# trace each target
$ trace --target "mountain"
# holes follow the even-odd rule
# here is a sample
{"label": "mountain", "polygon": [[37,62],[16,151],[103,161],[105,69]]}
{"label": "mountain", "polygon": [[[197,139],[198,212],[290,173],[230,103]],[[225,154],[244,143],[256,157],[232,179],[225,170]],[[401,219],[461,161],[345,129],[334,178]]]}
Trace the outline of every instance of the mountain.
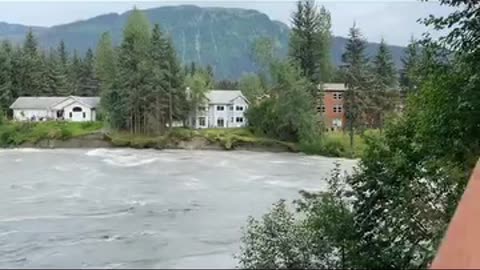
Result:
{"label": "mountain", "polygon": [[[266,15],[255,10],[231,8],[202,8],[190,5],[163,7],[143,10],[153,25],[157,23],[172,36],[180,60],[187,64],[193,61],[202,65],[212,65],[218,79],[238,79],[244,72],[253,72],[256,68],[250,57],[251,48],[254,41],[260,37],[268,37],[273,39],[281,55],[286,55],[288,50],[288,37],[290,30],[288,26],[281,22],[272,20]],[[32,27],[39,40],[41,46],[46,48],[57,45],[63,39],[68,49],[84,53],[89,47],[94,49],[102,32],[107,31],[111,32],[113,41],[117,44],[121,41],[123,27],[131,11],[121,14],[111,13],[80,21],[51,27]],[[28,31],[29,26],[0,23],[0,39],[9,39],[15,42],[20,42]],[[334,37],[332,47],[332,57],[335,64],[341,64],[341,55],[345,47],[346,39],[341,37]],[[401,65],[400,59],[404,48],[397,46],[390,46],[397,67]],[[377,51],[378,44],[368,42],[367,51],[371,56]]]}

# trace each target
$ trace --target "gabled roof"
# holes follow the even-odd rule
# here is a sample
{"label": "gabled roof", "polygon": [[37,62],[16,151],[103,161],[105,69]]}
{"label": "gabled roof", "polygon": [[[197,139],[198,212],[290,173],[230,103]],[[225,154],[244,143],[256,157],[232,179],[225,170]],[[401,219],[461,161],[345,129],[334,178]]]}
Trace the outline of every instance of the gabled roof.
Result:
{"label": "gabled roof", "polygon": [[50,108],[70,98],[72,98],[77,101],[91,108],[97,107],[100,101],[100,97],[82,97],[70,96],[68,97],[20,97],[9,107],[12,109],[41,109],[45,110]]}
{"label": "gabled roof", "polygon": [[208,92],[207,97],[210,103],[215,104],[229,104],[234,102],[232,101],[239,97],[242,98],[248,103],[248,101],[245,97],[240,90],[212,90]]}

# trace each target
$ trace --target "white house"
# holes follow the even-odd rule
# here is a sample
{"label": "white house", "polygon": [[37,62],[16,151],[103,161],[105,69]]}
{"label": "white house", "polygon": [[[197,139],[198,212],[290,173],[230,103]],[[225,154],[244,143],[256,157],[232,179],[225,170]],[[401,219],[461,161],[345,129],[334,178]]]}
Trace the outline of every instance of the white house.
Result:
{"label": "white house", "polygon": [[10,107],[13,111],[13,119],[17,121],[35,121],[58,120],[62,120],[78,122],[95,121],[100,99],[99,97],[84,97],[71,96],[67,97],[19,97]]}
{"label": "white house", "polygon": [[244,115],[249,103],[243,94],[238,90],[210,90],[207,95],[207,103],[203,105],[198,106],[197,110],[189,116],[189,125],[194,128],[229,128],[244,127],[247,122]]}

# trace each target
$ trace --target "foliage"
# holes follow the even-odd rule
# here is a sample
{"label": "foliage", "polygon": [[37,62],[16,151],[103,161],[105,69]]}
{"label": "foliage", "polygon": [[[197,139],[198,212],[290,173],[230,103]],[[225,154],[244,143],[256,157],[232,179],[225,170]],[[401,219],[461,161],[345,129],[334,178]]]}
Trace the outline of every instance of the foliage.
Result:
{"label": "foliage", "polygon": [[271,76],[274,83],[272,88],[268,93],[270,97],[249,108],[246,113],[250,125],[257,133],[281,140],[294,141],[307,141],[311,139],[318,133],[319,129],[315,116],[314,105],[308,90],[311,86],[310,82],[303,77],[295,64],[288,62],[277,62],[271,65]]}
{"label": "foliage", "polygon": [[[289,43],[290,50],[289,55],[298,65],[304,76],[315,85],[322,81],[330,80],[330,61],[331,23],[330,14],[323,6],[320,12],[317,8],[314,0],[302,0],[297,2],[297,9],[292,16],[292,21],[293,25]],[[310,89],[313,96],[315,96],[316,87]]]}
{"label": "foliage", "polygon": [[357,158],[361,158],[366,147],[364,138],[367,136],[377,136],[378,131],[374,130],[368,130],[360,135],[355,133],[355,144],[353,149],[351,148],[350,143],[350,139],[348,134],[341,132],[326,132],[313,140],[308,142],[304,142],[300,143],[299,148],[300,151],[307,154],[327,156],[334,157]]}
{"label": "foliage", "polygon": [[246,74],[240,79],[239,84],[239,88],[242,92],[245,97],[251,102],[254,103],[256,100],[264,95],[266,91],[263,86],[262,82],[259,75],[254,74]]}
{"label": "foliage", "polygon": [[341,175],[338,164],[327,181],[329,186],[327,191],[317,193],[301,192],[302,198],[295,202],[296,213],[289,210],[286,202],[282,200],[274,204],[273,208],[259,220],[250,217],[243,232],[242,241],[240,252],[237,256],[240,268],[247,269],[312,269],[335,268],[346,268],[352,265],[348,258],[352,257],[353,243],[352,214],[349,203],[346,199],[348,194],[345,185],[345,180]]}
{"label": "foliage", "polygon": [[35,143],[45,139],[56,139],[65,140],[71,138],[85,135],[96,132],[99,132],[102,126],[100,122],[84,122],[82,123],[68,122],[6,122],[2,125],[0,125],[0,147],[6,147],[17,146],[26,143]]}

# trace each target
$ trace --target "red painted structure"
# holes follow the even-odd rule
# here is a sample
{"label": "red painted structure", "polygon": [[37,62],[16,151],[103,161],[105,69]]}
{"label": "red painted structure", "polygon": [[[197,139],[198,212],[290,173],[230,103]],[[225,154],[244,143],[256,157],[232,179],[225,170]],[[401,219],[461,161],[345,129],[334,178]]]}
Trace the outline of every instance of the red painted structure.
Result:
{"label": "red painted structure", "polygon": [[346,88],[343,83],[327,83],[322,86],[323,101],[323,105],[316,109],[323,114],[324,123],[326,128],[331,131],[336,130],[341,130],[346,124],[344,101]]}
{"label": "red painted structure", "polygon": [[430,269],[480,269],[480,161],[474,170],[472,175],[458,206],[434,260]]}

